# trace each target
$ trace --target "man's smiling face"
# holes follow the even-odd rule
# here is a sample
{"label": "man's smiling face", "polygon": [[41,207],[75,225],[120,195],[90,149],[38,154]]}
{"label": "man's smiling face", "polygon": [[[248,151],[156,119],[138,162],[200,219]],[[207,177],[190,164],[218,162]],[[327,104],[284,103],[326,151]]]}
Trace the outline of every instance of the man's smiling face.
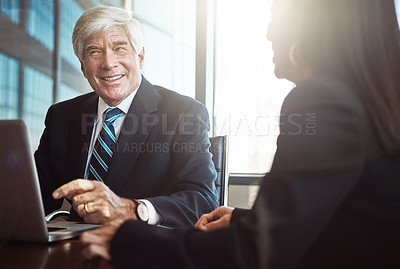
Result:
{"label": "man's smiling face", "polygon": [[99,32],[86,40],[84,47],[83,59],[81,62],[81,68],[84,75],[95,92],[110,106],[116,106],[136,89],[141,84],[141,71],[144,59],[144,50],[137,54],[130,42],[125,30],[122,28],[117,27],[108,30]]}

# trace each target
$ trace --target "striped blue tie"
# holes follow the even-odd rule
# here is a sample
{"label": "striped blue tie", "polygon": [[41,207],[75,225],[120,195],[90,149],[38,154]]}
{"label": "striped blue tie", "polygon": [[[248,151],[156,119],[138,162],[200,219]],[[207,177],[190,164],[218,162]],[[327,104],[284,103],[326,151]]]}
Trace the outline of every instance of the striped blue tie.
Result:
{"label": "striped blue tie", "polygon": [[94,147],[90,163],[88,179],[97,180],[103,182],[107,178],[108,166],[115,150],[116,142],[116,138],[115,131],[112,123],[124,113],[118,108],[109,107],[105,112],[106,117]]}

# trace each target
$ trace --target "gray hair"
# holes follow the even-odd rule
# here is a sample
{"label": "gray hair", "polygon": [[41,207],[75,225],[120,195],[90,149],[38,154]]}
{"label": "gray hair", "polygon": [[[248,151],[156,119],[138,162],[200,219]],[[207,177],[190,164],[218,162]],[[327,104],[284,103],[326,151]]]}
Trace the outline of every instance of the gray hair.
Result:
{"label": "gray hair", "polygon": [[75,53],[81,61],[83,58],[84,45],[87,39],[96,34],[102,31],[108,30],[112,28],[119,27],[125,30],[136,53],[139,54],[144,46],[144,40],[141,28],[140,22],[125,10],[115,7],[106,6],[88,9],[78,20],[75,26],[72,37],[73,48]]}

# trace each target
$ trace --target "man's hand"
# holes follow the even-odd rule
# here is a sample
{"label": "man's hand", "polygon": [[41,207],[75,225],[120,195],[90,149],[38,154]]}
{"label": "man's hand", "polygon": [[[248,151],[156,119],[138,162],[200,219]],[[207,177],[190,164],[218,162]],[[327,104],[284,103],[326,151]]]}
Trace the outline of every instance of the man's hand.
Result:
{"label": "man's hand", "polygon": [[229,226],[230,221],[234,208],[230,207],[223,207],[223,206],[216,209],[210,213],[202,215],[195,225],[195,228],[205,231],[210,231],[218,229]]}
{"label": "man's hand", "polygon": [[86,223],[103,224],[110,220],[119,219],[123,220],[130,219],[137,219],[136,210],[137,205],[134,201],[124,198],[119,197],[113,192],[102,182],[83,179],[77,179],[75,180],[63,185],[53,192],[53,196],[56,200],[64,197],[72,201],[72,205],[76,212],[84,219]]}
{"label": "man's hand", "polygon": [[123,220],[116,220],[108,222],[105,226],[98,229],[85,232],[81,234],[80,240],[86,247],[83,252],[84,256],[89,259],[97,257],[101,257],[107,260],[111,260],[110,251],[110,243],[114,235],[120,226],[123,222]]}

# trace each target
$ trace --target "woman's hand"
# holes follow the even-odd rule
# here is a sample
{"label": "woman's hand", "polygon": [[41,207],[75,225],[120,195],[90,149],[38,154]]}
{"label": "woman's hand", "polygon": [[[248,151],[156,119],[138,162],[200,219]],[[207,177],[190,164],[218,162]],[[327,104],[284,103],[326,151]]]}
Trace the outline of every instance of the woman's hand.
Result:
{"label": "woman's hand", "polygon": [[195,228],[205,231],[211,231],[217,229],[230,226],[229,225],[230,221],[234,208],[230,207],[225,207],[223,206],[218,208],[210,213],[202,215],[195,225]]}
{"label": "woman's hand", "polygon": [[117,220],[109,222],[104,226],[98,229],[85,232],[81,235],[80,240],[86,247],[83,252],[84,256],[89,259],[97,257],[101,257],[107,260],[111,260],[110,249],[110,244],[113,237],[118,229],[124,221],[120,219],[121,220]]}

